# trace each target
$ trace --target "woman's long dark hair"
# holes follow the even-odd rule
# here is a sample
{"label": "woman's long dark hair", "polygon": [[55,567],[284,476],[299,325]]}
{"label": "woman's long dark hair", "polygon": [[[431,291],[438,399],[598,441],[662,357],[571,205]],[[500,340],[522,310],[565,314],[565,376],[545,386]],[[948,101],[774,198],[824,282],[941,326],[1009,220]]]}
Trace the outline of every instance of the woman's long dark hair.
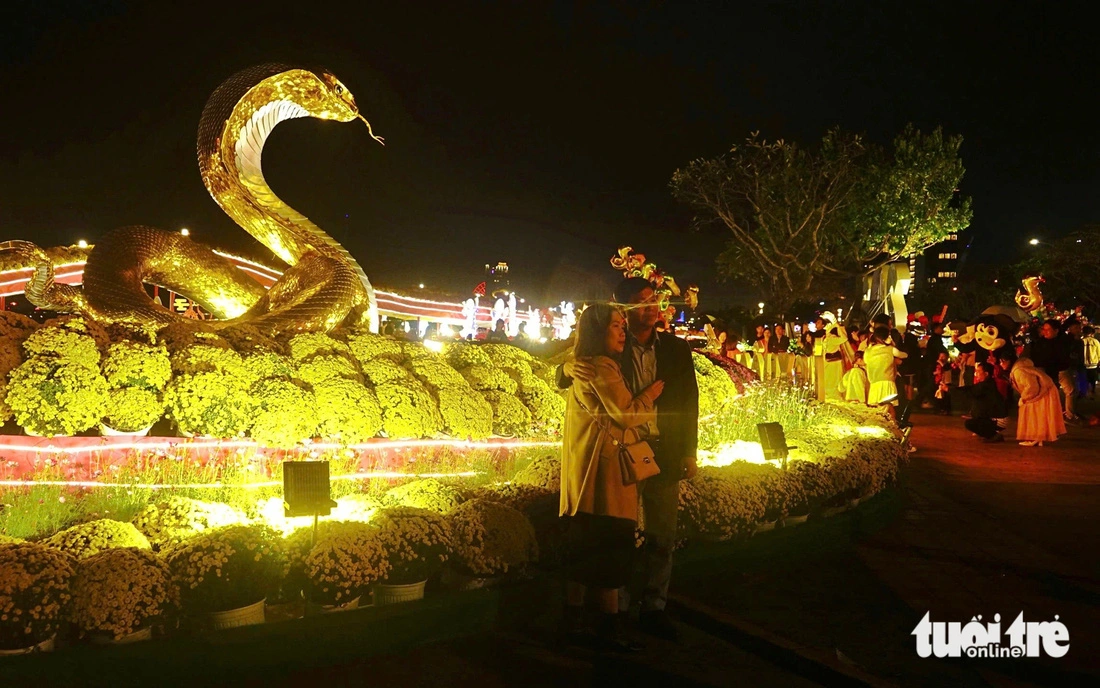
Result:
{"label": "woman's long dark hair", "polygon": [[576,340],[574,350],[574,357],[586,357],[607,355],[605,344],[608,329],[611,323],[613,313],[619,310],[608,303],[599,302],[589,305],[581,314],[577,324]]}

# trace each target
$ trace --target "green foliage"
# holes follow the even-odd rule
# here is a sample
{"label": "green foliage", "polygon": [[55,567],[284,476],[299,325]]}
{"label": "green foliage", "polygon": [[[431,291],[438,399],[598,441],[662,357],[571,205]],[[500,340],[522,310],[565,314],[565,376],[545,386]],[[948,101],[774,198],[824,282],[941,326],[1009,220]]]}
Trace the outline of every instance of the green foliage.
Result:
{"label": "green foliage", "polygon": [[444,353],[453,367],[460,370],[475,365],[488,367],[493,365],[491,358],[482,349],[480,345],[467,342],[456,342],[449,345]]}
{"label": "green foliage", "polygon": [[13,311],[2,310],[0,313],[0,339],[7,339],[14,340],[16,344],[22,344],[22,342],[40,327],[39,323],[26,316]]}
{"label": "green foliage", "polygon": [[513,396],[518,388],[516,381],[501,368],[481,365],[474,365],[464,369],[462,374],[474,389],[482,392],[493,391],[500,391]]}
{"label": "green foliage", "polygon": [[246,519],[243,513],[226,504],[194,499],[179,495],[171,495],[155,503],[148,504],[135,518],[133,522],[136,528],[146,536],[155,549],[163,550],[204,532],[221,527],[243,523]]}
{"label": "green foliage", "polygon": [[426,580],[438,572],[447,561],[453,549],[452,534],[450,524],[443,516],[432,511],[410,507],[388,507],[377,512],[370,522],[379,528],[379,534],[390,564],[390,570],[384,582],[395,585],[411,584]]}
{"label": "green foliage", "polygon": [[270,378],[289,379],[296,376],[296,369],[292,360],[287,356],[271,351],[257,350],[243,357],[243,363],[247,379],[253,382]]}
{"label": "green foliage", "polygon": [[[970,198],[957,196],[965,171],[958,153],[962,143],[962,136],[945,137],[940,127],[926,135],[909,123],[894,140],[892,156],[876,150],[862,173],[859,195],[848,210],[846,223],[849,237],[838,237],[837,244],[848,250],[849,270],[859,271],[865,261],[877,259],[895,260],[919,252],[968,227],[973,216]],[[859,244],[845,245],[841,242],[861,239]]]}
{"label": "green foliage", "polygon": [[101,357],[96,341],[90,336],[60,326],[42,327],[30,335],[23,343],[23,347],[28,357],[45,356],[57,358],[89,367],[98,367]]}
{"label": "green foliage", "polygon": [[498,391],[488,391],[483,393],[493,410],[493,430],[495,434],[505,436],[522,436],[529,432],[532,422],[531,412],[513,395]]}
{"label": "green foliage", "polygon": [[351,351],[348,345],[324,333],[304,333],[293,336],[288,342],[288,349],[293,360],[299,364],[319,355],[331,355],[351,357]]}
{"label": "green foliage", "polygon": [[362,365],[379,358],[386,358],[399,363],[404,356],[400,342],[392,338],[368,332],[358,331],[348,335],[348,344],[355,359]]}
{"label": "green foliage", "polygon": [[93,367],[79,362],[79,357],[56,358],[44,355],[35,355],[12,371],[6,397],[6,402],[20,426],[30,433],[47,436],[60,435],[71,435],[94,426],[103,416],[106,409],[108,386],[97,365]]}
{"label": "green foliage", "polygon": [[173,373],[179,375],[214,372],[228,375],[247,380],[248,374],[241,355],[231,349],[205,344],[193,344],[171,354],[170,359]]}
{"label": "green foliage", "polygon": [[464,501],[460,491],[435,479],[424,478],[411,481],[390,489],[383,496],[383,505],[392,506],[414,507],[420,509],[424,509],[441,514],[448,514]]}
{"label": "green foliage", "polygon": [[164,412],[164,404],[155,391],[138,387],[126,387],[112,390],[109,394],[103,422],[107,427],[120,432],[137,432],[150,426],[160,419]]}
{"label": "green foliage", "polygon": [[316,435],[319,423],[315,399],[313,393],[292,382],[280,379],[266,379],[254,384],[250,392],[255,404],[255,414],[250,434],[258,442],[266,446],[291,448]]}
{"label": "green foliage", "polygon": [[518,485],[525,485],[537,488],[540,490],[557,493],[560,489],[561,471],[561,462],[559,456],[549,453],[536,456],[513,476],[512,482]]}
{"label": "green foliage", "polygon": [[482,394],[472,389],[463,382],[464,386],[440,389],[435,393],[445,432],[454,438],[465,439],[482,439],[492,434],[493,428],[493,409]]}
{"label": "green foliage", "polygon": [[306,361],[299,364],[297,370],[297,379],[307,384],[312,385],[324,380],[335,378],[342,378],[362,383],[362,378],[353,361],[347,357],[329,354],[318,354]]}
{"label": "green foliage", "polygon": [[547,434],[554,435],[560,433],[563,428],[566,409],[566,402],[564,397],[550,387],[547,383],[531,374],[522,378],[518,393],[518,397],[531,413],[535,427]]}
{"label": "green foliage", "polygon": [[106,519],[102,519],[76,525],[57,533],[44,541],[45,545],[62,551],[77,559],[84,559],[107,549],[131,547],[147,550],[151,548],[149,541],[132,524]]}
{"label": "green foliage", "polygon": [[459,372],[449,365],[443,357],[438,355],[425,356],[410,361],[409,367],[413,374],[426,386],[433,391],[444,389],[468,389],[469,385],[465,379]]}
{"label": "green foliage", "polygon": [[679,531],[689,536],[697,536],[707,539],[723,540],[751,535],[756,525],[764,516],[767,504],[767,496],[759,481],[748,477],[722,477],[709,470],[702,470],[693,480],[680,482],[680,518]]}
{"label": "green foliage", "polygon": [[75,562],[67,554],[33,543],[22,543],[0,546],[0,649],[19,649],[33,646],[56,635],[61,628],[71,599],[70,584],[75,571]]}
{"label": "green foliage", "polygon": [[502,575],[523,567],[538,559],[539,548],[534,529],[523,513],[500,502],[482,499],[473,499],[456,507],[450,516],[454,545],[453,562],[464,572],[477,576],[489,576]]}
{"label": "green foliage", "polygon": [[313,386],[313,391],[319,425],[318,432],[324,439],[339,441],[349,444],[359,443],[375,436],[382,430],[383,422],[382,409],[374,393],[358,382],[338,377],[317,382]]}
{"label": "green foliage", "polygon": [[939,129],[927,136],[909,126],[895,139],[892,153],[867,143],[860,137],[833,129],[815,147],[803,147],[785,140],[765,141],[756,133],[721,157],[695,160],[674,174],[671,183],[674,195],[694,210],[699,224],[721,223],[732,233],[727,248],[717,259],[723,274],[759,287],[769,304],[781,312],[801,297],[845,292],[850,281],[882,264],[919,251],[970,225],[970,201],[955,196],[964,171],[958,156],[961,137],[944,137]]}
{"label": "green foliage", "polygon": [[149,345],[131,341],[123,341],[111,345],[103,362],[103,373],[112,389],[128,387],[159,391],[164,389],[172,374],[171,364],[166,351],[163,347]]}
{"label": "green foliage", "polygon": [[442,418],[434,400],[425,388],[410,377],[410,381],[385,383],[377,386],[375,392],[383,413],[383,430],[389,438],[418,438],[431,436],[442,429]]}
{"label": "green foliage", "polygon": [[[1072,308],[1079,304],[1089,304],[1091,312],[1100,307],[1100,287],[1095,279],[1082,279],[1082,276],[1100,275],[1100,225],[1093,224],[1051,241],[1043,241],[1028,251],[1029,257],[1007,271],[1011,275],[1011,279],[1001,279],[1000,284],[1006,287],[1006,297],[1021,288],[1020,279],[1029,274],[1041,274],[1045,281],[1041,288],[1045,301],[1055,303],[1060,308]],[[1007,298],[997,303],[1010,303]],[[968,314],[972,311],[960,311]]]}
{"label": "green foliage", "polygon": [[205,613],[235,609],[252,604],[277,593],[281,582],[288,570],[284,543],[279,533],[266,526],[252,525],[223,527],[195,537],[167,550],[164,555],[175,582],[179,587],[184,608],[193,613]]}
{"label": "green foliage", "polygon": [[[693,361],[699,393],[699,417],[705,419],[712,418],[722,412],[738,393],[737,387],[726,372],[714,364],[703,355],[692,352]],[[701,433],[707,432],[701,429]]]}
{"label": "green foliage", "polygon": [[225,438],[240,436],[251,427],[254,400],[248,389],[245,378],[221,372],[198,372],[178,375],[168,385],[165,392],[166,408],[180,430],[193,434]]}
{"label": "green foliage", "polygon": [[386,358],[379,357],[362,363],[363,376],[374,386],[395,383],[405,384],[413,381],[412,375],[400,365]]}

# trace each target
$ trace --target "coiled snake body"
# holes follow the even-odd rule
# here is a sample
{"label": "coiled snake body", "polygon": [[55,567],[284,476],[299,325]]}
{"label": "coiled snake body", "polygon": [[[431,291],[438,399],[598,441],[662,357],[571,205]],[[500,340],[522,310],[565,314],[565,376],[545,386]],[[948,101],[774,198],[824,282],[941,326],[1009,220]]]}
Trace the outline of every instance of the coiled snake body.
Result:
{"label": "coiled snake body", "polygon": [[351,93],[329,72],[269,64],[246,69],[227,80],[210,96],[200,120],[197,149],[200,172],[209,194],[236,223],[291,266],[268,291],[221,255],[181,234],[144,226],[129,226],[112,231],[95,243],[84,268],[83,289],[53,282],[53,267],[42,250],[28,241],[11,241],[0,244],[0,249],[22,253],[37,267],[26,288],[27,300],[43,309],[80,314],[99,322],[158,327],[187,320],[150,299],[144,285],[153,284],[184,294],[212,313],[222,328],[245,323],[273,336],[296,331],[328,331],[342,324],[369,324],[377,330],[375,295],[365,272],[342,246],[299,212],[282,202],[271,190],[262,174],[261,155],[266,139],[277,124],[288,119],[309,117],[346,122],[362,118]]}

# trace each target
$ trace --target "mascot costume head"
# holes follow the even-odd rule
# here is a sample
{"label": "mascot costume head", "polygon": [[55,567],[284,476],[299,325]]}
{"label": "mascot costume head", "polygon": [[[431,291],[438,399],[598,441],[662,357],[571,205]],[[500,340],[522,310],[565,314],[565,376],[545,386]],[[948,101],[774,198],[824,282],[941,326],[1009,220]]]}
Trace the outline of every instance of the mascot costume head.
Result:
{"label": "mascot costume head", "polygon": [[984,357],[979,354],[975,359],[994,361],[999,350],[1013,347],[1012,338],[1016,331],[1017,327],[1016,321],[1011,317],[1002,313],[984,313],[968,325],[965,333],[959,339],[960,345],[960,351],[976,351],[983,350],[987,353]]}

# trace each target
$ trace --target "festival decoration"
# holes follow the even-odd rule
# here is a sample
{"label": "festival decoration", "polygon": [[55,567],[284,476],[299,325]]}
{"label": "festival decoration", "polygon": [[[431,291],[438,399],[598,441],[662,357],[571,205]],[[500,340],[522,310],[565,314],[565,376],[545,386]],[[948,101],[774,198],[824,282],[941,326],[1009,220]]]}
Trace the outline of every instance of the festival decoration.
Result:
{"label": "festival decoration", "polygon": [[83,315],[101,324],[120,323],[157,327],[193,320],[172,312],[149,299],[144,284],[156,284],[185,295],[221,320],[216,327],[251,324],[268,334],[302,331],[328,331],[343,323],[368,323],[376,330],[378,315],[373,290],[364,272],[348,252],[312,222],[280,200],[269,188],[260,166],[263,146],[277,123],[303,117],[349,122],[358,118],[367,124],[369,134],[380,142],[358,110],[353,96],[333,74],[269,63],[241,71],[222,84],[209,99],[200,120],[198,140],[199,168],[206,188],[222,209],[240,226],[291,266],[268,291],[229,261],[180,233],[143,226],[123,227],[104,236],[89,253],[84,269],[83,289],[56,282],[53,263],[42,249],[25,240],[0,243],[0,251],[14,251],[36,267],[25,291],[29,301],[43,309]]}
{"label": "festival decoration", "polygon": [[[658,269],[654,263],[647,261],[644,254],[634,252],[631,246],[621,246],[610,260],[611,266],[622,273],[624,278],[641,277],[652,282],[662,319],[666,325],[672,322],[676,314],[676,309],[672,304],[672,296],[680,297],[682,292],[674,278]],[[692,311],[697,307],[699,289],[697,285],[693,284],[683,291],[685,306]]]}
{"label": "festival decoration", "polygon": [[1041,314],[1043,310],[1044,304],[1043,298],[1040,290],[1039,285],[1045,282],[1041,275],[1027,275],[1022,280],[1022,290],[1018,289],[1015,296],[1015,304],[1026,313],[1033,316],[1037,316]]}

